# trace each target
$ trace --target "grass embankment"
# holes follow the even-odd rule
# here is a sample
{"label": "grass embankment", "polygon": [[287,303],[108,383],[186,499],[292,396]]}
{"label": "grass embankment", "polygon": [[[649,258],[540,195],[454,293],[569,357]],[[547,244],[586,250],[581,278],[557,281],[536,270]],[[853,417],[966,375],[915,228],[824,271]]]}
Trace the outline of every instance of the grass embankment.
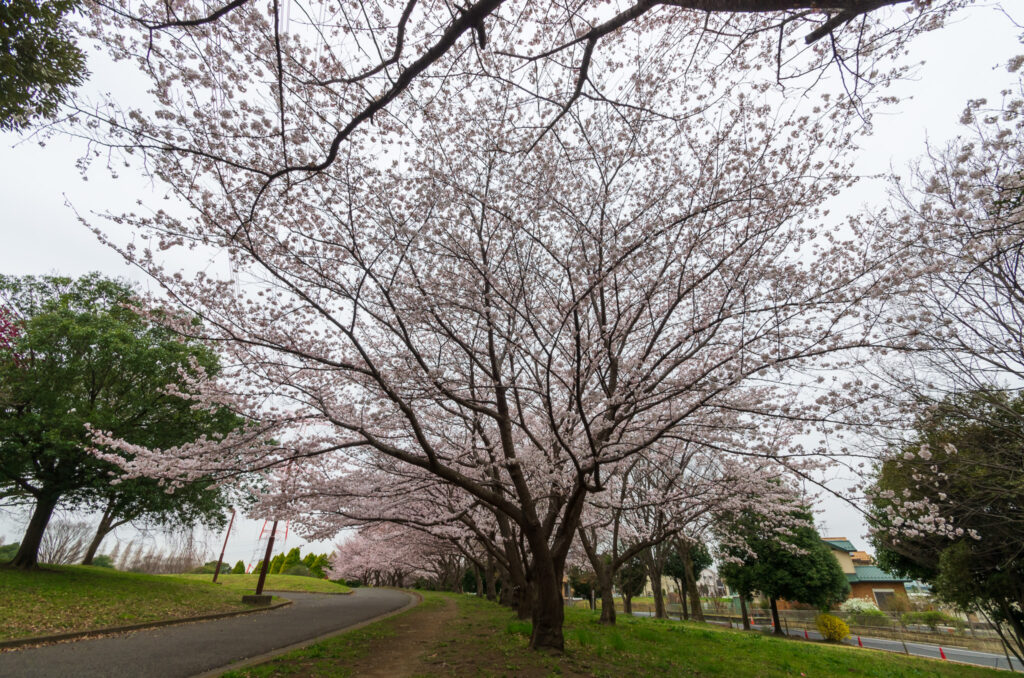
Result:
{"label": "grass embankment", "polygon": [[0,568],[0,640],[6,640],[182,618],[252,608],[242,604],[237,591],[169,577],[121,572],[112,569],[81,566],[45,566],[47,568],[29,572]]}
{"label": "grass embankment", "polygon": [[263,678],[317,676],[349,676],[375,671],[374,675],[403,676],[692,676],[728,678],[802,676],[810,677],[935,678],[1002,676],[1003,672],[861,649],[774,638],[754,632],[732,631],[702,624],[620,616],[616,627],[601,627],[594,612],[572,609],[566,610],[566,655],[557,658],[527,650],[530,623],[517,621],[508,609],[471,597],[426,593],[424,603],[409,612],[282,656],[259,666],[228,673],[223,678]]}
{"label": "grass embankment", "polygon": [[[350,587],[327,580],[313,577],[277,574],[267,576],[264,587],[265,591],[285,591],[338,594],[351,592]],[[247,594],[254,593],[258,579],[258,574],[222,574],[218,576],[217,584],[228,590]],[[168,575],[168,577],[192,582],[201,582],[212,583],[212,574],[184,574],[182,575]]]}

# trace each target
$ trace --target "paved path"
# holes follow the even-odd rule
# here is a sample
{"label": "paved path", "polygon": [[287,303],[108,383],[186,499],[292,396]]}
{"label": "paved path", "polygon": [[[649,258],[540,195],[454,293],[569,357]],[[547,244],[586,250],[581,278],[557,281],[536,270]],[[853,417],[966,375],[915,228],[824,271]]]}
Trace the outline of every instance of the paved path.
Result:
{"label": "paved path", "polygon": [[412,596],[395,590],[359,588],[351,595],[310,594],[289,592],[277,594],[292,600],[293,604],[277,610],[206,622],[189,623],[113,636],[18,650],[0,654],[0,676],[27,678],[43,677],[108,678],[186,678],[273,650],[317,637],[401,608],[410,602]]}
{"label": "paved path", "polygon": [[[911,641],[904,643],[898,640],[862,636],[860,640],[865,648],[875,649],[936,659],[941,659],[938,645],[919,643]],[[947,660],[992,668],[1007,669],[1008,663],[1005,655],[970,650],[962,647],[942,645]],[[816,630],[808,630],[808,637],[813,640],[821,640],[822,636]],[[854,635],[842,642],[848,645],[858,646],[858,637]],[[1011,656],[1014,669],[1018,671],[1024,670],[1024,666],[1015,658]],[[790,628],[790,635],[803,638],[804,631]]]}

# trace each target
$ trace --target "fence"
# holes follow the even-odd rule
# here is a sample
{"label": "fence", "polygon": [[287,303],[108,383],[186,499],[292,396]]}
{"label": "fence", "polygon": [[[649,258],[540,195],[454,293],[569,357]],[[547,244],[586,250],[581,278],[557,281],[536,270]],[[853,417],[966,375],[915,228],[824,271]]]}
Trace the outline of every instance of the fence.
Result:
{"label": "fence", "polygon": [[[960,647],[972,650],[1002,654],[1004,649],[1001,640],[988,624],[964,621],[962,627],[940,626],[933,630],[923,625],[904,625],[899,616],[888,614],[883,618],[872,619],[870,624],[857,623],[857,615],[836,611],[829,612],[844,619],[848,624],[852,635],[857,636],[882,638],[908,642]],[[812,610],[780,610],[780,621],[789,634],[816,630],[815,618],[819,612]],[[706,621],[729,624],[735,628],[742,628],[742,618],[738,613],[724,612],[715,606],[706,604],[702,606]],[[772,624],[770,611],[760,608],[750,607],[747,612],[753,626],[768,626]],[[633,602],[631,607],[634,614],[649,616],[654,614],[654,604],[643,600]],[[682,608],[678,603],[666,603],[666,615],[673,619],[683,619]],[[566,600],[567,605],[579,608],[589,608],[589,600]],[[616,598],[616,613],[623,614],[622,600]],[[595,601],[597,610],[601,610],[601,599]]]}

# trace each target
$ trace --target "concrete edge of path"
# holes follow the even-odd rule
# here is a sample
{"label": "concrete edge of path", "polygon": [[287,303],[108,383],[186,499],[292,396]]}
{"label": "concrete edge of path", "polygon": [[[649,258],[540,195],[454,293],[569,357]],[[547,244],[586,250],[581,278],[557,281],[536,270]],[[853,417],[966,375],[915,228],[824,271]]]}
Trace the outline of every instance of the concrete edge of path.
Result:
{"label": "concrete edge of path", "polygon": [[285,646],[227,665],[210,670],[196,675],[191,678],[215,678],[227,672],[241,669],[263,663],[280,655],[307,647],[314,644],[364,627],[403,613],[421,603],[423,599],[419,593],[404,590],[401,592],[410,596],[410,602],[400,608],[343,628],[323,634],[319,636]]}
{"label": "concrete edge of path", "polygon": [[9,650],[31,645],[39,645],[78,640],[92,637],[117,634],[187,623],[207,621],[268,611],[278,609],[292,604],[292,600],[283,600],[267,606],[261,606],[248,609],[181,618],[168,619],[123,626],[109,627],[81,631],[30,637],[5,641],[0,641],[0,650]]}

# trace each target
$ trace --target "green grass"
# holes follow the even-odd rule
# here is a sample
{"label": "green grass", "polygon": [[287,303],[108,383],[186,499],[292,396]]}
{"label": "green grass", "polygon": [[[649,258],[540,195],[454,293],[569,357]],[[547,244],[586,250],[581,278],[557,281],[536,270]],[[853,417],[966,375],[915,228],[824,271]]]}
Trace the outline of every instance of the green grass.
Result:
{"label": "green grass", "polygon": [[[421,656],[415,676],[608,676],[679,676],[735,678],[818,677],[847,676],[853,678],[972,678],[1005,675],[992,670],[862,649],[769,637],[755,632],[734,631],[697,623],[620,616],[615,627],[600,626],[597,615],[586,610],[566,609],[566,653],[562,657],[533,652],[527,648],[531,624],[517,620],[509,610],[473,597],[425,593],[425,603],[409,612],[285,655],[260,666],[226,674],[223,678],[266,678],[316,676],[347,676],[384,658],[391,652],[413,651]],[[405,619],[404,628],[416,628],[417,614],[428,621],[430,612],[444,606],[446,598],[457,603],[456,617],[439,626],[432,642],[426,647],[404,642],[395,630]]]}
{"label": "green grass", "polygon": [[12,639],[190,617],[200,615],[246,609],[236,591],[168,577],[120,572],[106,568],[79,566],[48,566],[44,569],[30,572],[0,568],[0,641]]}
{"label": "green grass", "polygon": [[[266,591],[286,591],[320,593],[350,593],[351,589],[344,585],[335,583],[331,581],[312,577],[276,574],[267,576],[264,587]],[[254,593],[258,578],[258,574],[220,574],[216,585],[212,583],[212,574],[184,574],[182,575],[164,575],[169,578],[192,582],[205,582],[215,586],[220,585],[225,589],[242,593]]]}

